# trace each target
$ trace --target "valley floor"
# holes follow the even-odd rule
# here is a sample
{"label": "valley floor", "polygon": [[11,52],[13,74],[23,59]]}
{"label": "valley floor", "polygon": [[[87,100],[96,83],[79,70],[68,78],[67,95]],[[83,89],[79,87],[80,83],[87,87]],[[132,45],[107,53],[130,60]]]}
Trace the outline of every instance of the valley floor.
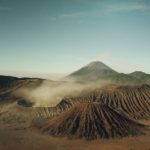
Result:
{"label": "valley floor", "polygon": [[[96,140],[92,141],[80,140],[71,140],[64,138],[55,138],[41,133],[35,129],[31,128],[20,128],[18,124],[11,126],[5,126],[5,124],[0,124],[0,150],[150,150],[150,129],[146,130],[144,135],[133,137],[118,138],[107,140]],[[150,122],[146,121],[144,121],[145,124],[149,124],[150,126]]]}
{"label": "valley floor", "polygon": [[[33,119],[31,115],[27,110],[23,110],[13,105],[8,106],[7,104],[7,108],[3,107],[3,109],[1,109],[0,118],[0,150],[150,150],[150,128],[144,131],[146,135],[144,135],[133,137],[118,138],[107,140],[96,140],[92,141],[80,140],[71,140],[64,138],[56,138],[50,136],[42,133],[38,130],[30,126],[31,122],[29,118]],[[146,125],[150,126],[150,120],[145,120],[140,122]]]}

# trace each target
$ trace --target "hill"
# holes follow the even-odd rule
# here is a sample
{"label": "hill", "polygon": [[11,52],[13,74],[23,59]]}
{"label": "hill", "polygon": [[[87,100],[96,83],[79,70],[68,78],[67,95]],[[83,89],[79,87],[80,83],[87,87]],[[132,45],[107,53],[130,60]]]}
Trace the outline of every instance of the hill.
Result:
{"label": "hill", "polygon": [[136,135],[142,132],[140,130],[143,126],[131,120],[125,116],[120,114],[114,110],[109,107],[109,106],[98,103],[82,103],[80,104],[75,106],[66,112],[54,118],[41,126],[42,131],[51,135],[58,136],[66,136],[70,138],[84,138],[90,140],[92,139],[105,138],[122,137],[130,135]]}
{"label": "hill", "polygon": [[38,87],[41,86],[44,81],[46,81],[45,79],[35,78],[20,78],[9,76],[0,76],[0,103],[4,101],[7,102],[7,101],[11,101],[22,100],[22,98],[20,97],[16,97],[13,93],[17,90],[23,88],[33,89]]}
{"label": "hill", "polygon": [[140,80],[145,83],[150,84],[150,74],[145,73],[140,71],[135,71],[135,72],[128,74],[131,76],[139,80]]}

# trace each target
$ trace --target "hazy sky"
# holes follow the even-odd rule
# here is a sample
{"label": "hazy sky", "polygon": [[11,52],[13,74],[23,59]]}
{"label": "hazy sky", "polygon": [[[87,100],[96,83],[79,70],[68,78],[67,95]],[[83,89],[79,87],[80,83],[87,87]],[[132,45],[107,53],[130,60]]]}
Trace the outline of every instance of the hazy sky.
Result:
{"label": "hazy sky", "polygon": [[128,73],[137,70],[145,71],[145,72],[150,73],[150,8],[150,0],[0,0],[0,74],[29,74],[44,74],[46,75],[50,73],[69,73],[92,61],[97,60],[101,61],[118,71]]}

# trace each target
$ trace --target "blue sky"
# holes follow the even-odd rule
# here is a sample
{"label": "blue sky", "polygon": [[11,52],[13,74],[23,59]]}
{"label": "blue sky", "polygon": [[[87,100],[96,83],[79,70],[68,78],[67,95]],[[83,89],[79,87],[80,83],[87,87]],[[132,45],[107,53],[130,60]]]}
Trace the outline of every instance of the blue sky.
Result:
{"label": "blue sky", "polygon": [[39,76],[53,74],[66,74],[75,70],[92,61],[98,60],[103,62],[118,71],[128,73],[137,70],[145,71],[145,72],[150,73],[149,61],[150,51],[150,0],[12,0],[0,0],[0,74],[28,76],[35,75]]}

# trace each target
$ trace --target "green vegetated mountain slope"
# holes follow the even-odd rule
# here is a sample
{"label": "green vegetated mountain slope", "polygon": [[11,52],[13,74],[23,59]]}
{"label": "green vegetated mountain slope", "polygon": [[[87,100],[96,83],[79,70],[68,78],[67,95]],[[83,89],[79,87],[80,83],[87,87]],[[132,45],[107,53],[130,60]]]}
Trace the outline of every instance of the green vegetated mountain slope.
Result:
{"label": "green vegetated mountain slope", "polygon": [[65,78],[66,80],[83,81],[87,82],[96,81],[107,82],[105,83],[116,84],[150,84],[150,75],[145,73],[137,72],[136,72],[129,74],[119,73],[103,63],[98,61],[94,61],[96,62],[93,62],[72,73],[66,77]]}
{"label": "green vegetated mountain slope", "polygon": [[142,80],[132,76],[122,73],[117,73],[119,74],[116,74],[110,77],[110,82],[114,84],[122,84],[120,85],[124,84],[122,85],[126,84],[128,85],[131,84],[131,85],[134,84],[132,85],[137,84],[144,84],[146,83],[142,81]]}
{"label": "green vegetated mountain slope", "polygon": [[142,80],[142,82],[149,84],[150,84],[150,74],[145,73],[140,71],[136,71],[130,74],[129,75],[140,80]]}

